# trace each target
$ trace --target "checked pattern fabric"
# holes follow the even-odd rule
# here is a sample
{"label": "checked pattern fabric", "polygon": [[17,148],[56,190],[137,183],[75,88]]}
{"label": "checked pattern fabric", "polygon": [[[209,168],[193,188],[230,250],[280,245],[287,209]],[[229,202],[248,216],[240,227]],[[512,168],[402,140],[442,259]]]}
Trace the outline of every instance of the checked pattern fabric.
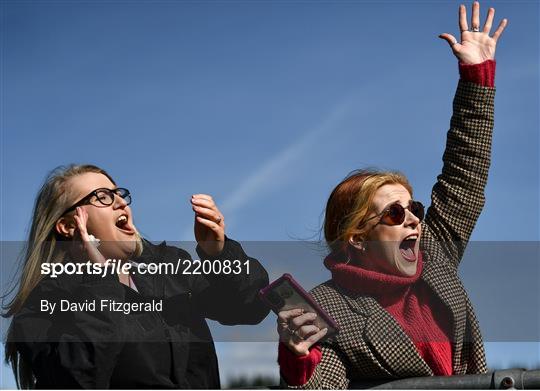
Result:
{"label": "checked pattern fabric", "polygon": [[[443,168],[432,190],[432,201],[422,225],[421,247],[424,253],[424,267],[421,277],[449,310],[452,320],[453,371],[455,375],[488,372],[481,333],[472,305],[458,276],[458,267],[470,236],[485,202],[484,191],[487,181],[490,162],[494,112],[494,88],[484,87],[460,80],[453,103],[453,112],[443,159]],[[286,385],[282,378],[282,384],[289,388],[316,389],[347,389],[354,380],[376,380],[433,375],[432,370],[419,354],[414,344],[395,319],[371,297],[362,295],[352,295],[330,280],[314,288],[311,292],[317,302],[337,321],[342,329],[338,335],[322,343],[322,360],[309,380],[303,386],[295,387]]]}

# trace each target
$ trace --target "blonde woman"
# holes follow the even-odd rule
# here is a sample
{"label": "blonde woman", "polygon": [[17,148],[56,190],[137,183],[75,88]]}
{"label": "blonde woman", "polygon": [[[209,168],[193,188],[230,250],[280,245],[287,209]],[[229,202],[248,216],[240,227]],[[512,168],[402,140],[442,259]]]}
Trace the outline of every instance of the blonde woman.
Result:
{"label": "blonde woman", "polygon": [[349,388],[354,381],[390,379],[418,376],[473,374],[487,372],[483,342],[476,316],[458,276],[458,268],[467,243],[484,204],[484,194],[490,161],[493,124],[495,55],[496,42],[506,26],[506,20],[502,20],[492,37],[490,33],[495,11],[490,7],[484,27],[480,28],[480,5],[474,1],[470,27],[467,22],[465,6],[461,5],[459,11],[460,43],[450,33],[441,35],[450,45],[458,59],[461,77],[454,100],[454,109],[443,160],[444,166],[432,192],[432,203],[424,216],[424,206],[414,199],[412,187],[403,175],[390,172],[356,171],[339,183],[330,195],[326,208],[324,232],[330,251],[323,264],[331,271],[331,279],[313,289],[312,293],[318,303],[334,317],[342,329],[337,336],[322,341],[327,330],[320,330],[312,323],[317,315],[299,310],[283,311],[278,316],[279,361],[283,382],[291,388],[322,389]]}
{"label": "blonde woman", "polygon": [[[256,324],[264,318],[268,311],[257,299],[257,291],[268,283],[267,273],[257,260],[248,257],[239,244],[226,237],[223,216],[209,195],[195,194],[190,201],[195,214],[195,234],[198,244],[197,251],[201,259],[221,262],[237,260],[236,270],[225,268],[202,274],[190,273],[195,265],[186,251],[165,244],[155,245],[141,238],[134,224],[130,207],[131,195],[127,189],[119,188],[107,172],[93,165],[72,165],[52,172],[43,185],[36,199],[21,278],[16,295],[9,305],[6,316],[13,316],[6,344],[6,361],[12,365],[18,385],[27,388],[220,388],[216,354],[206,318],[214,319],[224,324]],[[170,262],[175,265],[179,261],[183,261],[181,272],[161,271],[149,273],[150,266]],[[55,277],[50,270],[60,271]],[[66,267],[62,273],[58,266]]]}

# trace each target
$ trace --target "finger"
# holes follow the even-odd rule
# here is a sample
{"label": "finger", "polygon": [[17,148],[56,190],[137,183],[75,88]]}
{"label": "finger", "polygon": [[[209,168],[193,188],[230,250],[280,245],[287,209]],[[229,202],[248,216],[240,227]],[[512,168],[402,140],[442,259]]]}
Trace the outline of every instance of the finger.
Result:
{"label": "finger", "polygon": [[201,216],[196,216],[196,220],[200,223],[212,230],[213,232],[218,233],[221,231],[222,231],[222,227],[214,221],[200,217]]}
{"label": "finger", "polygon": [[461,4],[459,7],[459,28],[461,33],[465,32],[463,31],[468,31],[467,17],[466,13],[466,9],[465,5]]}
{"label": "finger", "polygon": [[485,24],[483,30],[484,33],[489,33],[491,29],[494,17],[495,11],[495,9],[493,8],[489,8]]}
{"label": "finger", "polygon": [[303,344],[305,340],[301,337],[297,331],[296,329],[290,336],[290,342],[294,344],[302,345]]}
{"label": "finger", "polygon": [[306,324],[311,324],[317,317],[318,316],[314,313],[305,313],[305,314],[295,317],[291,320],[289,322],[291,328],[295,330]]}
{"label": "finger", "polygon": [[84,229],[81,221],[79,216],[75,215],[73,217],[75,221],[77,228],[76,232],[77,231],[82,234]]}
{"label": "finger", "polygon": [[285,336],[284,332],[289,329],[288,326],[289,325],[285,322],[280,322],[278,319],[277,324],[277,331],[280,336]]}
{"label": "finger", "polygon": [[224,217],[219,210],[215,204],[213,200],[201,199],[193,200],[191,202],[193,206],[193,210],[197,212],[200,210],[202,214],[203,209],[196,209],[199,208],[205,208],[211,210],[213,213],[213,215],[209,215],[204,217],[209,217],[219,224],[224,221]]}
{"label": "finger", "polygon": [[75,215],[74,216],[84,217],[83,211],[81,207],[76,207],[75,211]]}
{"label": "finger", "polygon": [[300,339],[304,340],[308,338],[310,336],[320,331],[320,330],[317,326],[310,324],[312,325],[304,325],[299,328],[295,331],[295,333]]}
{"label": "finger", "polygon": [[88,218],[88,214],[87,210],[83,207],[77,207],[78,215],[84,220],[82,220],[85,225],[87,224]]}
{"label": "finger", "polygon": [[307,346],[308,348],[315,344],[327,334],[328,330],[329,329],[325,328],[307,338],[304,342]]}
{"label": "finger", "polygon": [[216,219],[221,216],[216,211],[216,210],[211,208],[199,206],[193,206],[192,209],[195,212],[199,215],[206,218]]}
{"label": "finger", "polygon": [[77,229],[75,232],[75,238],[78,239],[77,234],[79,236],[81,241],[85,243],[87,243],[91,241],[88,233],[86,228],[86,224],[82,221],[81,217],[77,215],[74,215],[74,219],[77,225]]}
{"label": "finger", "polygon": [[205,206],[203,207],[211,208],[216,207],[214,201],[203,198],[199,198],[195,199],[192,199],[191,202],[192,205]]}
{"label": "finger", "polygon": [[439,34],[439,38],[444,39],[449,44],[451,48],[457,52],[458,51],[460,46],[461,46],[453,35],[446,33],[444,33],[440,35]]}
{"label": "finger", "polygon": [[193,196],[192,194],[192,199],[204,199],[212,201],[213,200],[211,196],[206,194],[194,194]]}
{"label": "finger", "polygon": [[76,214],[73,216],[77,226],[77,228],[83,235],[83,233],[86,234],[87,232],[86,225],[86,221],[85,223],[84,218],[77,214]]}
{"label": "finger", "polygon": [[80,230],[82,228],[82,224],[81,217],[76,214],[74,216],[73,214],[73,219],[75,220],[77,228]]}
{"label": "finger", "polygon": [[219,224],[224,221],[220,214],[213,210],[208,208],[197,207],[193,207],[194,212],[196,212],[198,216],[211,220],[217,224]]}
{"label": "finger", "polygon": [[296,317],[303,314],[304,310],[300,308],[296,308],[298,309],[285,310],[278,313],[278,323],[280,322],[284,323],[288,323],[288,321],[294,317]]}
{"label": "finger", "polygon": [[500,23],[497,29],[493,35],[493,39],[496,41],[497,41],[504,30],[508,23],[508,21],[507,19],[503,19]]}
{"label": "finger", "polygon": [[480,6],[479,4],[476,0],[474,3],[473,1],[472,9],[471,26],[473,30],[478,29],[479,29],[480,25],[480,21],[479,17],[480,11]]}

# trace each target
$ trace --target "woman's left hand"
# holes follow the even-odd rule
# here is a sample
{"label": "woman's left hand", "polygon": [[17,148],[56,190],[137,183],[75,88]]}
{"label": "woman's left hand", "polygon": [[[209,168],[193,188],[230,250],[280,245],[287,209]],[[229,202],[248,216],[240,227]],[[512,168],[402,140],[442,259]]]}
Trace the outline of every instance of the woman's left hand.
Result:
{"label": "woman's left hand", "polygon": [[459,11],[459,26],[461,33],[461,43],[456,40],[452,34],[445,33],[438,36],[447,41],[450,45],[454,54],[461,63],[468,64],[478,64],[488,60],[493,60],[495,56],[496,43],[508,23],[507,19],[503,19],[491,38],[489,35],[493,21],[495,12],[495,8],[489,8],[485,24],[482,30],[480,27],[480,5],[476,0],[472,7],[471,27],[470,30],[467,22],[466,7],[460,4]]}
{"label": "woman's left hand", "polygon": [[98,249],[98,243],[95,238],[88,233],[87,229],[88,213],[84,207],[78,206],[74,217],[77,229],[75,230],[73,240],[73,250],[75,253],[84,254],[80,259],[87,258],[92,262],[102,264],[106,263],[105,258]]}
{"label": "woman's left hand", "polygon": [[196,240],[205,253],[214,256],[219,254],[223,250],[225,242],[225,225],[223,216],[215,204],[211,196],[204,194],[197,194],[192,196],[191,200],[192,208],[195,213],[195,218],[194,231]]}

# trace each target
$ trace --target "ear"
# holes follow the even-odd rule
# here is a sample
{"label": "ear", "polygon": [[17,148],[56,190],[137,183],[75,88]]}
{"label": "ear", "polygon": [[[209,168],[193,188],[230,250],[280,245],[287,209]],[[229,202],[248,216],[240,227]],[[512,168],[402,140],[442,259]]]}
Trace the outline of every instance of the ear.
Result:
{"label": "ear", "polygon": [[353,236],[351,236],[348,241],[350,245],[360,251],[365,251],[365,245],[363,242],[363,238],[357,235]]}
{"label": "ear", "polygon": [[55,227],[56,231],[62,236],[68,238],[73,238],[75,231],[75,227],[76,229],[74,222],[72,218],[61,217],[61,218],[57,220]]}

